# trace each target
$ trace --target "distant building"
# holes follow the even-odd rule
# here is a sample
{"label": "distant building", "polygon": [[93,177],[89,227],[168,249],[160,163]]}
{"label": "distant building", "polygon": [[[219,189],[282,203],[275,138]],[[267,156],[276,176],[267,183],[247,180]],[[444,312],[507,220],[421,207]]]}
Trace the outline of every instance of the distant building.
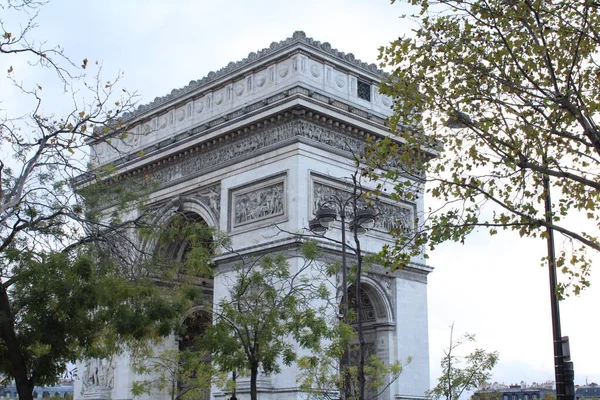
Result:
{"label": "distant building", "polygon": [[507,385],[497,383],[484,385],[477,391],[473,394],[472,399],[475,400],[538,400],[543,398],[548,393],[555,395],[555,391],[554,382],[549,381],[539,384],[534,382],[533,384],[527,385],[524,381],[519,384]]}
{"label": "distant building", "polygon": [[[57,397],[69,399],[73,398],[73,380],[61,380],[58,385],[49,387],[40,387],[38,386],[34,387],[33,398],[42,398]],[[0,389],[0,397],[7,399],[8,398],[18,398],[18,394],[16,386],[13,383]]]}
{"label": "distant building", "polygon": [[[542,399],[548,392],[554,396],[556,395],[554,381],[548,381],[540,384],[534,382],[530,387],[522,381],[521,384],[509,385],[500,384],[496,382],[492,384],[487,383],[481,386],[472,396],[472,400],[537,400]],[[596,399],[600,400],[600,385],[592,382],[591,384],[582,386],[575,385],[575,399]]]}
{"label": "distant building", "polygon": [[576,386],[575,393],[575,399],[589,399],[593,398],[600,399],[600,387],[597,383],[593,383],[583,386]]}

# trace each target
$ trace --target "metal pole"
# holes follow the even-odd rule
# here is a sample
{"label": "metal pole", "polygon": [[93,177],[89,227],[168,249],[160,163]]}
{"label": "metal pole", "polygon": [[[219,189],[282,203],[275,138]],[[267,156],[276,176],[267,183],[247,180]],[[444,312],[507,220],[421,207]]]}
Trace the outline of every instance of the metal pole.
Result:
{"label": "metal pole", "polygon": [[346,323],[347,321],[347,316],[349,308],[349,305],[347,293],[347,277],[346,254],[346,234],[345,215],[345,211],[341,207],[340,214],[341,221],[342,239],[342,278],[343,298],[342,296],[343,304],[343,322]]}
{"label": "metal pole", "polygon": [[[559,300],[557,296],[557,283],[556,266],[555,251],[553,229],[549,226],[547,229],[547,244],[550,287],[550,293],[552,320],[554,351],[555,378],[556,384],[556,392],[557,400],[568,400],[566,396],[564,381],[564,364],[562,346],[562,338],[560,320]],[[550,180],[548,175],[544,175],[543,179],[545,207],[545,219],[550,225],[552,222],[552,206],[550,192]]]}
{"label": "metal pole", "polygon": [[[342,242],[342,288],[343,292],[342,297],[342,320],[344,324],[347,324],[347,319],[349,307],[349,303],[347,287],[346,243],[345,205],[340,200],[340,211]],[[342,382],[343,393],[342,398],[346,400],[348,392],[347,369],[349,361],[349,353],[348,346],[345,346],[341,364]]]}

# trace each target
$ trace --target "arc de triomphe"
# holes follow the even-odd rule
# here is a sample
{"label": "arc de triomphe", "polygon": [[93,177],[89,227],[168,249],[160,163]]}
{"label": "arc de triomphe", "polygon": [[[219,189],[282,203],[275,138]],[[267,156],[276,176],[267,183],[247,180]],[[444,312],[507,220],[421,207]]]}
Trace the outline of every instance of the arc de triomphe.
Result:
{"label": "arc de triomphe", "polygon": [[[139,108],[133,117],[134,135],[107,143],[92,143],[93,162],[97,165],[114,164],[119,171],[132,177],[141,176],[159,183],[150,200],[161,207],[165,221],[174,209],[191,214],[230,235],[234,249],[246,253],[285,250],[297,245],[297,239],[278,231],[297,232],[306,227],[320,201],[333,194],[343,196],[348,194],[346,180],[355,170],[351,153],[360,149],[368,137],[383,137],[388,134],[384,121],[391,113],[391,99],[379,94],[377,84],[384,75],[374,64],[366,64],[323,43],[310,39],[302,32],[295,32],[292,37],[250,55],[242,61],[231,63],[222,69]],[[422,399],[429,388],[429,365],[427,309],[427,275],[431,270],[421,257],[415,257],[410,267],[391,273],[372,271],[365,276],[367,338],[373,351],[386,363],[413,357],[411,363],[380,399]],[[75,386],[75,399],[130,399],[133,382],[138,378],[130,368],[127,354],[107,360],[92,360],[79,365],[80,377]],[[379,204],[380,216],[376,225],[362,240],[363,250],[374,252],[390,241],[387,231],[399,221],[411,226],[424,203],[396,202],[383,198]],[[260,399],[305,399],[299,390],[293,365],[276,375],[260,377]],[[219,268],[230,262],[225,254],[218,258],[212,293],[215,300],[227,294],[225,275]],[[210,398],[223,399],[227,396],[214,387]],[[149,398],[169,399],[168,393],[157,393]],[[237,398],[244,399],[244,390],[239,390]],[[339,249],[334,247],[329,252],[339,255]],[[330,234],[339,236],[339,227]]]}

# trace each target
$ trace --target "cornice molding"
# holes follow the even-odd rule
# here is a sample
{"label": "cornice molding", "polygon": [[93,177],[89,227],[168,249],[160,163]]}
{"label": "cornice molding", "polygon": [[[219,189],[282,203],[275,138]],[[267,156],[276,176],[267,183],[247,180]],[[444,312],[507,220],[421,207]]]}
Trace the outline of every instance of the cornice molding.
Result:
{"label": "cornice molding", "polygon": [[328,56],[333,56],[336,61],[340,61],[378,79],[385,79],[389,77],[389,74],[379,69],[375,63],[370,64],[355,58],[354,53],[346,53],[332,47],[330,43],[326,42],[320,42],[309,37],[302,31],[295,31],[293,35],[280,42],[272,42],[268,48],[264,48],[256,52],[252,52],[245,58],[237,62],[231,62],[226,66],[216,71],[211,71],[204,77],[198,80],[191,80],[189,84],[182,88],[172,90],[171,93],[161,97],[157,97],[151,102],[145,105],[141,105],[134,111],[130,113],[125,113],[122,118],[124,122],[128,122],[165,104],[182,98],[228,75],[233,75],[237,72],[251,65],[267,59],[271,56],[291,48],[295,45],[302,44],[313,50],[316,50]]}

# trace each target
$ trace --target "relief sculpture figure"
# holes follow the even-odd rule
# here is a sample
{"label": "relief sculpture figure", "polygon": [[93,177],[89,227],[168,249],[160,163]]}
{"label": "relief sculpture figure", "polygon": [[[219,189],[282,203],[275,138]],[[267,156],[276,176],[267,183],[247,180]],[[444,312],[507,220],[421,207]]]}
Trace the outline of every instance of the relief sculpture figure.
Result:
{"label": "relief sculpture figure", "polygon": [[84,367],[84,372],[82,382],[82,393],[111,389],[114,387],[114,372],[116,365],[113,359],[101,359],[95,358],[86,360]]}
{"label": "relief sculpture figure", "polygon": [[278,184],[263,188],[236,196],[234,210],[234,221],[236,225],[263,219],[284,213],[283,182]]}

